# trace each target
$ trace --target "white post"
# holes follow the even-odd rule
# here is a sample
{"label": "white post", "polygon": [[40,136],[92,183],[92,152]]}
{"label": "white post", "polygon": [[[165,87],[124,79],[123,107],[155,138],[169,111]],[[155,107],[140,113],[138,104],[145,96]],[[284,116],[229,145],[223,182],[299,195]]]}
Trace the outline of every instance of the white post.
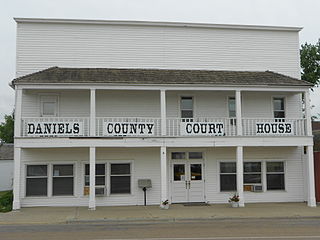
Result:
{"label": "white post", "polygon": [[242,131],[242,118],[241,101],[241,94],[240,90],[236,90],[236,98],[235,96],[236,102],[236,123],[237,131],[237,135],[240,136],[243,134]]}
{"label": "white post", "polygon": [[90,158],[90,171],[89,175],[90,173],[89,179],[90,177],[90,183],[89,200],[89,209],[91,210],[95,210],[96,205],[95,198],[95,172],[96,152],[96,148],[94,147],[90,147],[90,154],[89,152]]}
{"label": "white post", "polygon": [[316,207],[315,190],[314,170],[314,159],[313,146],[307,146],[307,177],[308,195],[308,206],[311,207]]}
{"label": "white post", "polygon": [[240,207],[244,207],[244,202],[243,185],[243,148],[242,146],[238,146],[236,151],[237,167],[237,191],[239,196],[240,202],[239,200],[239,205]]}
{"label": "white post", "polygon": [[95,89],[90,89],[90,136],[95,136],[96,134],[96,93]]}
{"label": "white post", "polygon": [[[13,210],[18,210],[21,208],[20,201],[20,189],[21,167],[21,148],[15,147],[14,148],[14,170],[13,191]],[[21,137],[21,127],[22,115],[21,111],[22,107],[22,89],[21,89],[17,86],[16,85],[15,105],[15,109],[14,116],[15,120],[14,129],[14,142],[16,147],[17,141],[17,137]]]}
{"label": "white post", "polygon": [[21,148],[14,147],[14,172],[13,191],[13,210],[19,210],[21,206],[20,205],[20,185],[21,159]]}
{"label": "white post", "polygon": [[20,88],[16,89],[15,109],[14,116],[15,123],[14,126],[14,136],[16,137],[20,137],[21,135],[21,124],[22,118],[21,120],[22,115],[21,111],[22,107],[22,89],[18,89]]}
{"label": "white post", "polygon": [[168,199],[167,180],[167,152],[166,147],[161,147],[160,151],[160,155],[161,167],[160,166],[161,172],[161,206],[163,201],[169,200]]}
{"label": "white post", "polygon": [[166,128],[167,130],[166,123],[166,92],[165,90],[161,90],[160,93],[160,98],[161,114],[161,136],[166,136]]}
{"label": "white post", "polygon": [[310,98],[310,94],[308,89],[307,92],[306,90],[304,94],[305,106],[305,112],[306,124],[307,136],[312,136],[312,131],[311,114]]}

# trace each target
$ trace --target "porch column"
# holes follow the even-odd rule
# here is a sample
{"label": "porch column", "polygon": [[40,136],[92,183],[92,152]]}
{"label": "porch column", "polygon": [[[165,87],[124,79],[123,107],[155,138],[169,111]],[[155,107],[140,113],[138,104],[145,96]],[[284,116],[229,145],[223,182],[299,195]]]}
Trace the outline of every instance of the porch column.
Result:
{"label": "porch column", "polygon": [[160,155],[161,167],[160,166],[161,172],[161,203],[167,200],[168,200],[167,180],[167,152],[166,147],[161,147],[160,151]]}
{"label": "porch column", "polygon": [[90,89],[90,136],[95,136],[96,134],[96,90],[94,89]]}
{"label": "porch column", "polygon": [[243,185],[243,146],[238,146],[236,151],[237,167],[237,191],[239,196],[240,202],[239,200],[239,205],[240,207],[244,207],[244,202]]}
{"label": "porch column", "polygon": [[236,98],[235,96],[236,104],[236,123],[237,135],[240,136],[243,134],[242,131],[242,118],[241,101],[241,92],[240,90],[236,90]]}
{"label": "porch column", "polygon": [[96,153],[96,148],[94,147],[90,147],[90,154],[89,152],[90,158],[90,171],[89,175],[90,173],[89,179],[90,177],[90,183],[89,200],[89,209],[91,210],[95,210],[96,205],[95,198],[95,171]]}
{"label": "porch column", "polygon": [[[21,206],[20,205],[20,190],[21,168],[21,148],[15,147],[14,146],[14,170],[13,191],[13,210],[19,210]],[[21,136],[21,126],[22,116],[21,112],[22,106],[22,89],[21,89],[17,86],[16,85],[15,98],[15,119],[14,130],[15,146],[16,146],[18,140],[16,138]]]}
{"label": "porch column", "polygon": [[308,136],[312,136],[312,131],[311,114],[310,98],[310,94],[308,89],[307,91],[304,92],[305,107],[305,111],[306,127],[306,135]]}
{"label": "porch column", "polygon": [[165,136],[166,134],[166,127],[167,129],[166,124],[166,92],[165,90],[161,90],[160,93],[160,98],[161,114],[161,136]]}
{"label": "porch column", "polygon": [[314,170],[314,159],[313,146],[307,146],[307,177],[308,195],[308,200],[307,198],[308,206],[311,207],[316,207],[315,190]]}
{"label": "porch column", "polygon": [[16,148],[15,146],[14,151],[14,172],[13,191],[13,210],[19,210],[21,206],[20,205],[20,183],[21,165],[21,148]]}

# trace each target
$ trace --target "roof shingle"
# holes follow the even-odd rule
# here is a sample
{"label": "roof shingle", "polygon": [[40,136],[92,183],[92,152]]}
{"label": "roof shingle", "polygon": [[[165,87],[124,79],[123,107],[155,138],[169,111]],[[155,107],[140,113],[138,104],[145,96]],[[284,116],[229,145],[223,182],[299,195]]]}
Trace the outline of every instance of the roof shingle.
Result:
{"label": "roof shingle", "polygon": [[270,71],[222,71],[200,70],[180,70],[158,69],[127,69],[105,68],[67,68],[54,67],[17,78],[12,81],[12,85],[23,84],[48,84],[71,83],[77,84],[86,83],[121,84],[137,85],[141,84],[168,85],[168,84],[179,85],[183,84],[190,85],[234,85],[241,86],[245,85],[250,86],[250,85],[279,86],[313,86],[308,82],[304,81]]}

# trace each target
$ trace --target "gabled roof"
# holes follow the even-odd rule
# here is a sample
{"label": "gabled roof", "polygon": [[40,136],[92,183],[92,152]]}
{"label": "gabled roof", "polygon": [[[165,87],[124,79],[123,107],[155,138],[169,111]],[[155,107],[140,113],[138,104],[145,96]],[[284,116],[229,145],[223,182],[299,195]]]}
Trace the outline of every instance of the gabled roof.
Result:
{"label": "gabled roof", "polygon": [[224,86],[228,85],[241,86],[306,86],[313,86],[308,82],[270,71],[222,71],[200,70],[180,70],[158,69],[127,69],[105,68],[67,68],[53,67],[17,78],[12,81],[12,85],[23,84],[98,84],[111,84],[134,85],[215,85]]}
{"label": "gabled roof", "polygon": [[0,144],[0,160],[13,160],[14,158],[14,145],[12,144]]}

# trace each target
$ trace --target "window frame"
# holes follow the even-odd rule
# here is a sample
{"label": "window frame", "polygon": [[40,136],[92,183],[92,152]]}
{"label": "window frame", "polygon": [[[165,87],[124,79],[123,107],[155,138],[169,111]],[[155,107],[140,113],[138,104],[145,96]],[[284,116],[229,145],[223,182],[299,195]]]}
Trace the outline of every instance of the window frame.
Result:
{"label": "window frame", "polygon": [[[218,173],[217,175],[218,181],[217,181],[219,185],[218,184],[219,193],[227,193],[236,192],[237,190],[237,162],[233,160],[220,160],[222,161],[217,161],[218,165]],[[235,163],[236,165],[236,169],[235,173],[222,173],[224,175],[235,175],[236,179],[236,183],[235,190],[221,190],[221,167],[221,163]]]}
{"label": "window frame", "polygon": [[[179,95],[179,117],[182,119],[194,119],[195,117],[195,98],[194,96],[190,94],[191,95]],[[192,109],[182,109],[182,98],[191,98],[192,100]],[[188,111],[192,110],[192,118],[186,118],[182,117],[182,111],[184,110]]]}
{"label": "window frame", "polygon": [[[263,185],[263,162],[261,161],[253,161],[249,160],[251,161],[244,161],[243,164],[243,178],[246,175],[259,175],[261,176],[261,180],[260,183],[245,183],[244,178],[243,179],[243,183],[244,187],[246,185],[251,185],[249,186],[256,185]],[[260,163],[260,172],[247,172],[246,174],[245,169],[244,167],[245,163]]]}
{"label": "window frame", "polygon": [[[49,93],[47,94],[41,94],[39,95],[40,107],[40,117],[58,117],[59,113],[59,95],[54,93]],[[44,103],[55,103],[55,111],[53,115],[48,114],[44,114]]]}
{"label": "window frame", "polygon": [[[56,162],[51,164],[51,196],[54,197],[75,197],[76,195],[76,182],[77,178],[76,173],[76,164],[72,163],[68,163],[62,162],[64,163],[58,163]],[[53,192],[53,183],[55,178],[70,178],[72,177],[73,179],[73,193],[69,195],[54,195]],[[72,165],[72,171],[73,175],[58,176],[54,176],[54,166],[57,165]]]}
{"label": "window frame", "polygon": [[[108,169],[109,176],[108,177],[109,181],[108,182],[108,196],[112,196],[121,195],[119,196],[128,195],[132,195],[133,193],[133,171],[132,162],[128,162],[112,161],[108,163],[109,168]],[[111,177],[113,177],[114,176],[120,176],[118,177],[125,176],[130,176],[130,192],[128,193],[111,193]],[[121,174],[115,175],[111,174],[111,165],[113,164],[129,164],[130,166],[130,174]]]}
{"label": "window frame", "polygon": [[[273,95],[275,96],[271,96],[271,104],[272,114],[272,118],[277,120],[278,119],[286,119],[287,115],[287,97],[282,95]],[[274,100],[276,99],[283,99],[284,110],[283,108],[284,117],[282,118],[275,118],[275,114],[276,110],[274,109]],[[282,111],[278,111],[277,109],[277,112],[281,112]]]}
{"label": "window frame", "polygon": [[[108,188],[109,188],[108,185],[108,163],[104,162],[101,163],[99,162],[94,163],[97,165],[104,165],[105,167],[104,175],[95,175],[95,177],[104,177],[105,179],[104,185],[95,185],[95,189],[100,188],[104,188],[104,194],[97,194],[97,192],[95,193],[96,197],[102,197],[107,196]],[[83,162],[83,173],[82,177],[83,183],[83,190],[86,188],[90,188],[90,163],[89,162],[85,162],[84,164]],[[88,165],[89,167],[89,175],[86,175],[86,165]],[[89,179],[89,185],[86,185],[86,181],[85,178],[88,177]],[[89,196],[89,194],[84,194],[84,191],[83,191],[82,192],[83,196]],[[97,181],[94,182],[97,183]]]}
{"label": "window frame", "polygon": [[[276,192],[287,191],[287,162],[284,160],[266,160],[265,163],[265,190],[266,192],[270,192],[274,191]],[[272,172],[268,174],[283,174],[284,176],[284,189],[272,189],[268,190],[267,187],[268,183],[267,174],[268,176],[267,165],[268,163],[272,163],[273,162],[282,162],[283,164],[283,172]]]}
{"label": "window frame", "polygon": [[[26,163],[24,169],[25,173],[24,176],[25,174],[24,180],[25,178],[24,196],[27,198],[38,198],[49,197],[49,191],[50,175],[49,177],[50,169],[49,164],[43,163]],[[27,195],[27,179],[34,179],[36,178],[46,178],[47,180],[47,194],[45,195]],[[28,176],[27,170],[28,166],[47,166],[47,172],[46,176]]]}

